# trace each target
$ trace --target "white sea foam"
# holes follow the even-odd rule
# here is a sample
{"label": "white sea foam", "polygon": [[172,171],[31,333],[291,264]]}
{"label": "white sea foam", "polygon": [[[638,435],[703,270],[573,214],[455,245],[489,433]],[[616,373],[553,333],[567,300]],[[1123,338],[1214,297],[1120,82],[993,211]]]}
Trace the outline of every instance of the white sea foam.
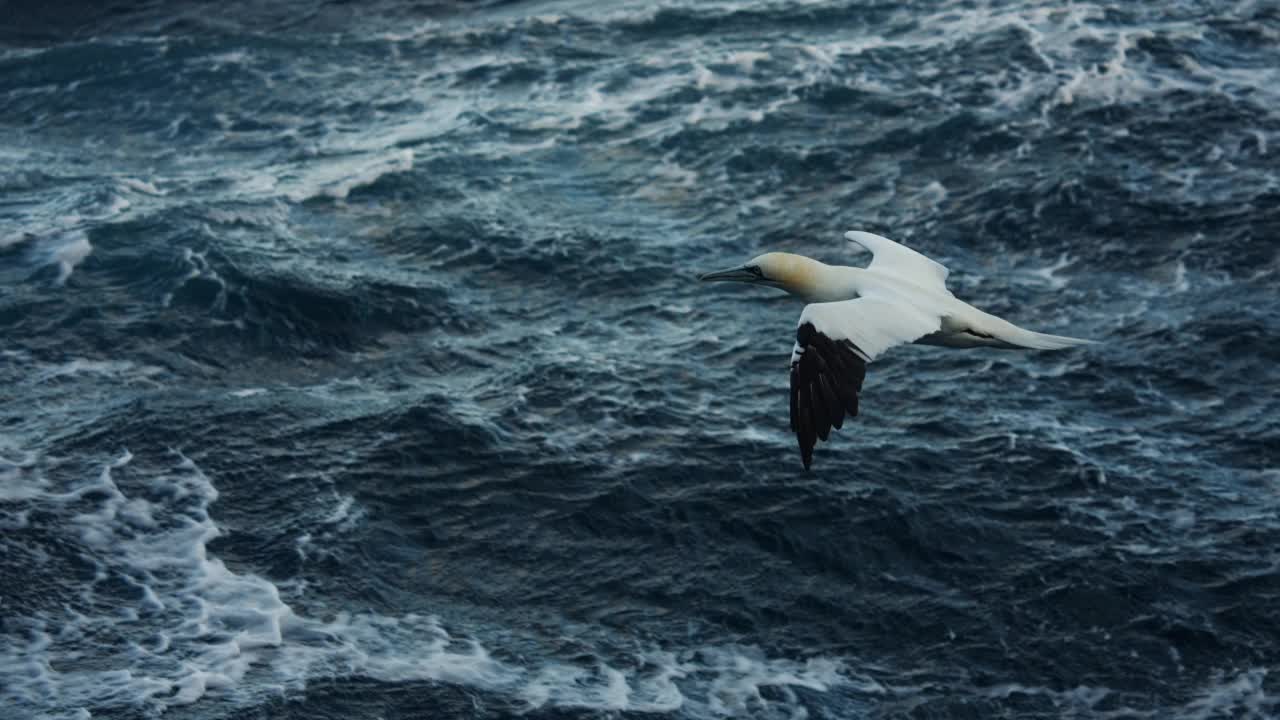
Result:
{"label": "white sea foam", "polygon": [[210,65],[212,70],[218,70],[229,65],[240,65],[248,63],[251,59],[251,55],[247,50],[241,49],[237,49],[206,56],[193,61],[199,64],[205,64]]}
{"label": "white sea foam", "polygon": [[11,232],[6,235],[0,235],[0,250],[13,246],[30,239],[29,234],[22,232]]}
{"label": "white sea foam", "polygon": [[194,251],[190,248],[182,248],[182,260],[189,267],[186,273],[176,281],[172,289],[164,294],[161,299],[161,305],[168,308],[171,304],[175,293],[183,287],[190,280],[199,277],[207,279],[217,284],[219,289],[212,303],[213,307],[220,309],[225,305],[227,294],[226,283],[216,271],[209,264],[204,253]]}
{"label": "white sea foam", "polygon": [[[1066,4],[1048,3],[978,4],[973,6],[941,3],[933,14],[912,17],[913,30],[888,36],[849,33],[831,40],[794,45],[797,56],[808,61],[801,69],[809,83],[829,76],[832,68],[873,51],[948,51],[955,43],[1013,30],[1021,35],[1044,68],[1014,66],[983,82],[994,101],[986,111],[1006,117],[1010,111],[1039,106],[1040,121],[1047,122],[1054,108],[1077,105],[1141,102],[1150,97],[1182,89],[1202,95],[1205,89],[1227,95],[1242,87],[1275,98],[1280,85],[1272,68],[1203,67],[1187,54],[1178,55],[1176,63],[1161,63],[1134,51],[1143,40],[1162,38],[1178,42],[1201,39],[1205,31],[1203,23],[1187,20],[1142,18],[1137,25],[1110,22],[1108,5],[1087,2]],[[934,69],[926,66],[908,75],[857,79],[863,89],[893,94],[918,90],[920,80],[931,76]],[[1085,46],[1110,48],[1109,57],[1099,63],[1080,49]],[[774,47],[774,56],[786,56],[786,44]]]}
{"label": "white sea foam", "polygon": [[362,510],[356,505],[354,496],[349,495],[343,495],[338,498],[338,503],[326,519],[328,523],[336,525],[343,529],[350,529],[362,516]]}
{"label": "white sea foam", "polygon": [[[0,665],[9,677],[22,677],[0,694],[9,707],[25,708],[49,717],[72,717],[110,707],[159,708],[198,700],[208,689],[235,687],[258,656],[255,649],[279,643],[280,628],[291,615],[272,584],[257,577],[236,575],[207,553],[206,544],[219,533],[207,514],[207,505],[218,496],[211,483],[190,461],[177,455],[169,470],[151,479],[143,493],[131,496],[123,491],[115,477],[134,461],[128,451],[105,465],[97,477],[62,494],[41,493],[33,497],[37,506],[57,519],[57,526],[44,528],[63,532],[82,546],[82,557],[96,569],[96,579],[82,591],[86,607],[117,607],[113,613],[93,616],[72,608],[26,619],[26,642],[0,649]],[[101,648],[102,660],[93,670],[61,670],[77,653],[81,638],[122,624],[143,624],[146,630],[125,648]],[[108,599],[98,583],[114,577],[137,590],[136,602],[119,604],[116,589]],[[93,507],[78,512],[88,502]]]}
{"label": "white sea foam", "polygon": [[636,196],[657,200],[666,201],[682,199],[686,197],[688,191],[696,187],[699,177],[697,172],[681,166],[673,160],[665,159],[651,167],[650,178],[635,191]]}
{"label": "white sea foam", "polygon": [[127,382],[138,381],[148,381],[155,376],[164,372],[162,368],[156,366],[138,365],[129,361],[106,361],[75,358],[62,363],[43,366],[29,376],[33,383],[44,383],[61,378],[82,374],[103,376],[119,379]]}
{"label": "white sea foam", "polygon": [[[0,639],[0,705],[33,715],[58,719],[86,717],[109,710],[154,714],[210,696],[235,704],[252,704],[322,677],[365,677],[388,682],[429,680],[461,685],[506,696],[528,708],[571,707],[611,711],[664,712],[679,709],[689,717],[792,716],[796,687],[821,692],[849,683],[839,660],[813,657],[804,661],[772,658],[751,647],[706,647],[677,652],[650,647],[610,661],[603,656],[590,661],[530,657],[518,663],[495,658],[488,648],[470,637],[456,637],[440,618],[414,614],[399,616],[339,613],[326,619],[297,616],[274,584],[261,576],[231,569],[209,551],[209,542],[221,534],[208,512],[219,493],[201,469],[182,455],[138,459],[126,450],[70,489],[55,493],[25,458],[0,464],[5,494],[0,500],[27,502],[23,512],[0,516],[0,524],[17,531],[27,526],[30,511],[40,511],[43,531],[56,533],[80,549],[95,578],[81,589],[82,603],[14,619]],[[335,495],[335,503],[316,529],[323,533],[345,531],[361,520],[364,511],[351,495]],[[128,642],[98,648],[91,668],[75,663],[89,638],[120,633]]]}
{"label": "white sea foam", "polygon": [[[1134,718],[1144,720],[1211,720],[1215,718],[1239,718],[1243,720],[1270,720],[1280,708],[1280,699],[1267,691],[1264,683],[1269,671],[1260,667],[1242,670],[1213,672],[1194,692],[1194,697],[1187,703],[1177,706],[1154,708],[1121,692],[1103,687],[1082,685],[1061,690],[1039,686],[1030,686],[1019,683],[1000,683],[971,690],[975,695],[985,698],[1000,700],[1021,696],[1046,700],[1061,716],[1104,719]],[[1178,654],[1171,648],[1175,661]]]}
{"label": "white sea foam", "polygon": [[1057,260],[1047,266],[1028,269],[1022,273],[1043,283],[1053,290],[1058,290],[1067,286],[1071,278],[1059,276],[1059,272],[1072,264],[1074,259],[1063,253]]}
{"label": "white sea foam", "polygon": [[123,177],[116,180],[121,187],[130,191],[142,194],[154,196],[164,196],[166,193],[158,188],[151,182],[129,177]]}
{"label": "white sea foam", "polygon": [[1198,692],[1196,697],[1174,716],[1181,720],[1208,720],[1212,718],[1254,718],[1258,720],[1275,717],[1280,708],[1280,699],[1267,691],[1264,685],[1269,670],[1254,668],[1242,672],[1220,673]]}
{"label": "white sea foam", "polygon": [[100,214],[93,217],[94,220],[107,220],[115,217],[123,213],[132,206],[132,202],[120,195],[116,194],[112,194],[109,201],[102,209]]}
{"label": "white sea foam", "polygon": [[728,59],[730,63],[737,65],[740,70],[745,73],[750,73],[754,71],[756,64],[769,59],[771,55],[767,52],[759,51],[740,51],[731,54]]}
{"label": "white sea foam", "polygon": [[389,32],[383,33],[380,37],[384,40],[393,44],[408,41],[429,38],[433,38],[437,36],[442,26],[439,22],[429,20],[415,25],[408,30],[403,32]]}
{"label": "white sea foam", "polygon": [[413,168],[414,150],[402,149],[379,154],[334,158],[312,161],[287,173],[280,183],[285,195],[295,203],[321,197],[343,200],[355,189],[368,186],[387,175],[409,171]]}
{"label": "white sea foam", "polygon": [[44,249],[45,257],[45,263],[56,266],[59,272],[54,282],[59,285],[65,284],[76,267],[86,259],[93,249],[87,235],[84,231],[76,230],[65,234],[50,242]]}

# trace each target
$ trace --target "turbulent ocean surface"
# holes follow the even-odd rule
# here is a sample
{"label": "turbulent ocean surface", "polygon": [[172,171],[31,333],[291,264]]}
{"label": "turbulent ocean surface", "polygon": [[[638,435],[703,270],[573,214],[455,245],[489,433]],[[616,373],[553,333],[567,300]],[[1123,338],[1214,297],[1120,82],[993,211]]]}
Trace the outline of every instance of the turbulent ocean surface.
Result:
{"label": "turbulent ocean surface", "polygon": [[[495,718],[1268,718],[1280,715],[1280,12],[1266,2],[803,2],[792,0],[634,2],[230,2],[0,3],[0,716],[6,719]],[[855,265],[868,257],[841,238],[849,228],[882,232],[948,264],[956,295],[1031,329],[1103,341],[1056,354],[901,347],[870,366],[860,416],[820,447],[807,474],[788,426],[787,364],[801,304],[770,289],[696,283],[694,275],[777,249]]]}

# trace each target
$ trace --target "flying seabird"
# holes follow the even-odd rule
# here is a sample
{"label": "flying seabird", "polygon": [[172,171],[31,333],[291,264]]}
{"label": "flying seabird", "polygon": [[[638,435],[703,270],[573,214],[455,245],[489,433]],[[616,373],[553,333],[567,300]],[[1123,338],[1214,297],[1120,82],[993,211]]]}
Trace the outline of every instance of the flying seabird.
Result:
{"label": "flying seabird", "polygon": [[911,343],[957,348],[983,347],[1052,350],[1087,344],[1093,341],[1029,331],[959,300],[946,288],[947,267],[892,240],[869,232],[849,231],[844,236],[872,252],[873,258],[866,268],[828,265],[804,256],[777,252],[765,253],[740,266],[697,276],[701,281],[734,281],[780,288],[808,303],[801,314],[790,363],[790,423],[797,437],[804,467],[809,469],[817,439],[827,441],[832,427],[841,428],[845,415],[856,416],[867,364],[895,345]]}

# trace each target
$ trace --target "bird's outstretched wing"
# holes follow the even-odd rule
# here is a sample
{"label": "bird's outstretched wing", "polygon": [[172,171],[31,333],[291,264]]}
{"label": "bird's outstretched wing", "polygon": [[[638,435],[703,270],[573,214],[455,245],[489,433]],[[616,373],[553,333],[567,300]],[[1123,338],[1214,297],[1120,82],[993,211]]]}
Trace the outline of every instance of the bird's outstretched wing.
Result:
{"label": "bird's outstretched wing", "polygon": [[918,252],[887,238],[864,231],[849,231],[844,234],[847,239],[860,245],[873,253],[873,259],[866,269],[886,273],[914,283],[922,287],[950,294],[946,287],[946,282],[949,272],[946,267]]}
{"label": "bird's outstretched wing", "polygon": [[817,439],[826,441],[832,428],[841,428],[845,415],[856,416],[866,365],[890,347],[911,342],[940,329],[941,318],[922,311],[905,302],[897,302],[891,297],[864,296],[853,300],[807,305],[801,315],[791,360],[790,379],[790,417],[792,430],[796,433],[805,470],[809,469]]}

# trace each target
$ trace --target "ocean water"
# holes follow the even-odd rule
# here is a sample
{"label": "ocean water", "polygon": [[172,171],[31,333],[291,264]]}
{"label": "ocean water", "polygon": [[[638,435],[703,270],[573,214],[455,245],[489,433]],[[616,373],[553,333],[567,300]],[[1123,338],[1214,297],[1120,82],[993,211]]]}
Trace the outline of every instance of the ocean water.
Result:
{"label": "ocean water", "polygon": [[[0,4],[0,717],[7,719],[492,718],[1131,718],[1177,720],[1280,717],[1280,10],[1271,2],[714,1]],[[806,474],[787,424],[787,363],[800,305],[768,289],[698,284],[693,275],[778,249],[850,264],[867,259],[840,237],[849,228],[884,233],[948,264],[956,295],[1029,328],[1102,341],[1056,354],[901,347],[870,366],[860,416],[820,447]]]}

